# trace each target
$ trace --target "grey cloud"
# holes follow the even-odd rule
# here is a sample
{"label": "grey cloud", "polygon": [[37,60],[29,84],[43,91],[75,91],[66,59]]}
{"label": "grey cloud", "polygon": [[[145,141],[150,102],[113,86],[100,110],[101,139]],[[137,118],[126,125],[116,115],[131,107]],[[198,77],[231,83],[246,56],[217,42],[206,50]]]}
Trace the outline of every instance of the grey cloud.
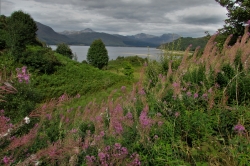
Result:
{"label": "grey cloud", "polygon": [[[126,34],[130,35],[143,32],[155,35],[160,35],[164,33],[177,33],[184,36],[202,36],[206,30],[213,31],[218,27],[222,27],[223,21],[226,17],[225,10],[213,0],[42,0],[25,0],[21,3],[15,0],[5,0],[13,3],[12,9],[19,7],[26,12],[28,12],[35,20],[52,27],[55,31],[72,30],[79,30],[87,28],[91,28],[96,31],[121,34],[126,35]],[[192,11],[194,7],[199,8],[207,8],[207,10],[202,10]],[[215,14],[210,14],[212,10],[216,10]]]}
{"label": "grey cloud", "polygon": [[202,25],[217,24],[223,22],[223,18],[221,17],[215,16],[217,15],[212,16],[206,15],[194,15],[196,16],[192,16],[182,17],[178,19],[184,23],[198,25]]}

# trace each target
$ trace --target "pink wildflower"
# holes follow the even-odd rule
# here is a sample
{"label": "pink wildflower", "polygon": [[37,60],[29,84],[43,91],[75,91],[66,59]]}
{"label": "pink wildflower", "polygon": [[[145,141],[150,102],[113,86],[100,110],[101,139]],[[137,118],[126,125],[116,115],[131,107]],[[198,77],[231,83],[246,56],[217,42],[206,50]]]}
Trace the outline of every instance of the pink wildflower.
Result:
{"label": "pink wildflower", "polygon": [[175,112],[175,114],[174,114],[176,118],[179,117],[180,113],[181,112]]}
{"label": "pink wildflower", "polygon": [[242,133],[245,129],[245,127],[243,125],[239,124],[237,124],[234,128],[235,131],[239,133]]}
{"label": "pink wildflower", "polygon": [[126,90],[126,86],[122,86],[121,89],[122,92],[125,92]]}
{"label": "pink wildflower", "polygon": [[141,95],[145,95],[146,94],[144,90],[144,89],[140,90],[138,93]]}
{"label": "pink wildflower", "polygon": [[195,99],[198,98],[199,94],[198,96],[198,93],[195,93],[194,96]]}
{"label": "pink wildflower", "polygon": [[176,88],[180,86],[180,84],[176,82],[175,82],[171,85],[175,88]]}
{"label": "pink wildflower", "polygon": [[208,94],[206,93],[205,92],[202,96],[203,99],[207,99],[208,98]]}
{"label": "pink wildflower", "polygon": [[127,119],[133,119],[133,116],[131,112],[128,112],[126,116]]}
{"label": "pink wildflower", "polygon": [[27,83],[29,83],[30,76],[27,72],[27,67],[25,66],[23,66],[21,71],[20,68],[18,68],[16,69],[17,73],[17,76],[18,80],[20,83],[24,81],[23,80]]}
{"label": "pink wildflower", "polygon": [[186,93],[188,97],[189,97],[193,94],[189,91]]}
{"label": "pink wildflower", "polygon": [[147,108],[144,108],[146,109],[142,111],[139,118],[140,123],[143,127],[147,127],[151,125],[151,120],[152,119],[148,118],[147,113]]}
{"label": "pink wildflower", "polygon": [[159,120],[158,125],[160,128],[163,124],[163,122],[161,121],[160,122]]}
{"label": "pink wildflower", "polygon": [[9,165],[14,161],[11,159],[11,157],[4,156],[4,158],[2,160],[4,164]]}

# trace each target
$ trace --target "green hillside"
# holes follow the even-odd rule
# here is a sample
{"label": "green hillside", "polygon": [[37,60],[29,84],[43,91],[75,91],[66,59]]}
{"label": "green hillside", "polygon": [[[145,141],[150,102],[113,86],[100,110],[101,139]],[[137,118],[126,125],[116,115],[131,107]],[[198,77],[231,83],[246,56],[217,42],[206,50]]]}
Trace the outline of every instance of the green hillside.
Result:
{"label": "green hillside", "polygon": [[160,45],[158,48],[164,49],[166,48],[170,48],[174,47],[174,49],[178,50],[182,50],[182,51],[186,50],[186,49],[190,44],[192,45],[191,50],[195,50],[196,47],[200,46],[202,50],[204,48],[208,40],[208,38],[206,37],[197,38],[187,37],[182,37],[178,39],[177,39],[172,42]]}

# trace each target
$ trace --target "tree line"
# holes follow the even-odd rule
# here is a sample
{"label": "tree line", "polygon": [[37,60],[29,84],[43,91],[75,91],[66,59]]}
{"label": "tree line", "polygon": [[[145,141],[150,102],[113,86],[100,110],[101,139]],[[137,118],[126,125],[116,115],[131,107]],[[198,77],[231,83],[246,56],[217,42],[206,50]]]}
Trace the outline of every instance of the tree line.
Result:
{"label": "tree line", "polygon": [[[46,47],[46,43],[41,42],[37,39],[37,35],[36,33],[38,29],[36,23],[33,19],[29,14],[20,10],[12,13],[11,16],[7,17],[3,15],[0,16],[0,50],[7,50],[12,54],[14,61],[24,61],[27,57],[28,59],[26,49],[29,44],[30,45]],[[108,65],[109,58],[107,50],[104,44],[101,39],[99,39],[94,41],[91,45],[87,55],[87,62],[95,67],[100,69]],[[61,43],[57,45],[56,52],[65,56],[71,59],[75,56],[69,46],[65,43]]]}

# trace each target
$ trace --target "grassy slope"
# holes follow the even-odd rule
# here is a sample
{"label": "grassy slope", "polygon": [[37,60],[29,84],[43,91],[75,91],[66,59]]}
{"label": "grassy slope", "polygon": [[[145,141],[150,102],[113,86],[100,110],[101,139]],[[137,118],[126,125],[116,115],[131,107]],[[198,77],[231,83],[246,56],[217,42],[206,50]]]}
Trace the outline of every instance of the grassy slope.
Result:
{"label": "grassy slope", "polygon": [[36,76],[35,80],[35,85],[40,89],[46,94],[47,98],[52,97],[58,97],[64,93],[71,95],[75,95],[78,93],[82,95],[99,92],[107,89],[113,86],[121,86],[128,83],[128,82],[125,76],[115,74],[108,71],[102,71],[87,64],[84,64],[70,60],[56,53],[57,58],[62,62],[63,66],[58,67],[57,71],[52,75],[40,75]]}

